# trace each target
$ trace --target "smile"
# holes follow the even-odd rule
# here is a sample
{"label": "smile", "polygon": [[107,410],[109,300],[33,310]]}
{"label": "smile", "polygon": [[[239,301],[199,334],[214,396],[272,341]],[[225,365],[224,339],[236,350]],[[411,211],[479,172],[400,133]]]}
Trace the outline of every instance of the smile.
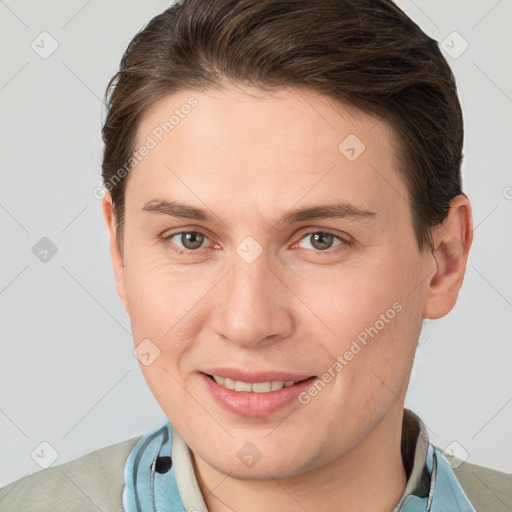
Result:
{"label": "smile", "polygon": [[[253,374],[232,370],[222,372],[229,373],[231,377],[217,375],[217,372],[198,372],[198,377],[213,400],[225,410],[238,416],[255,417],[267,417],[287,407],[303,407],[296,398],[309,387],[316,377],[307,377],[303,375],[276,372]],[[282,378],[288,377],[289,381]]]}
{"label": "smile", "polygon": [[281,390],[282,388],[291,386],[301,381],[271,381],[252,383],[241,381],[214,375],[209,376],[218,384],[230,390],[233,390],[238,392],[255,393],[268,393],[268,392]]}

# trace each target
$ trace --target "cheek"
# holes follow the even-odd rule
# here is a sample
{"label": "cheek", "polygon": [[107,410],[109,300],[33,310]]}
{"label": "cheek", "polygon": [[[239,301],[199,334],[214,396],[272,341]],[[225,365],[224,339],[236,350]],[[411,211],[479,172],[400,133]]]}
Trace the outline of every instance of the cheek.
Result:
{"label": "cheek", "polygon": [[151,363],[146,365],[144,359],[139,356],[140,366],[147,383],[155,397],[167,414],[169,410],[185,410],[186,397],[183,393],[183,369],[186,364],[187,356],[193,348],[201,322],[198,316],[200,309],[196,306],[204,293],[199,281],[185,271],[175,272],[164,263],[153,261],[149,258],[141,261],[140,265],[135,264],[136,260],[132,258],[132,263],[127,266],[125,273],[126,290],[129,307],[131,327],[135,346],[150,353]]}
{"label": "cheek", "polygon": [[373,260],[368,265],[344,269],[324,275],[322,279],[304,280],[297,284],[297,293],[317,316],[310,316],[308,331],[317,333],[317,343],[323,346],[327,355],[324,364],[332,365],[341,355],[343,368],[343,385],[355,385],[354,379],[358,381],[357,386],[375,388],[371,393],[381,388],[379,377],[393,389],[398,389],[412,362],[421,326],[421,314],[422,308],[421,289],[417,285],[421,267],[419,259],[407,258],[397,252],[395,259],[389,256]]}
{"label": "cheek", "polygon": [[[409,261],[409,267],[403,266],[389,279],[382,278],[377,285],[379,290],[373,303],[367,303],[367,315],[356,338],[365,341],[359,366],[360,374],[358,378],[362,377],[368,390],[369,401],[374,402],[388,398],[392,399],[399,398],[404,399],[408,380],[422,324],[422,308],[421,291],[417,286],[418,271]],[[366,290],[367,297],[370,290]]]}
{"label": "cheek", "polygon": [[308,309],[315,314],[311,321],[318,323],[318,327],[326,332],[329,338],[346,341],[355,338],[366,329],[371,327],[377,322],[380,331],[382,322],[381,315],[385,315],[384,320],[394,319],[397,307],[393,308],[395,302],[404,303],[406,286],[402,279],[403,274],[392,272],[380,261],[377,265],[368,265],[357,267],[332,269],[322,275],[315,274],[293,283],[293,287]]}
{"label": "cheek", "polygon": [[132,332],[135,346],[145,344],[159,356],[149,365],[141,364],[141,368],[150,387],[158,399],[161,393],[179,396],[179,389],[175,380],[181,374],[187,355],[193,348],[203,321],[201,308],[197,307],[205,293],[206,284],[205,280],[191,274],[190,270],[184,268],[177,272],[164,263],[141,258],[141,265],[136,265],[137,260],[132,258],[125,271],[125,284]]}
{"label": "cheek", "polygon": [[170,330],[182,319],[188,316],[208,288],[208,283],[204,275],[199,276],[192,266],[185,266],[171,265],[154,250],[133,252],[130,256],[125,267],[125,286],[130,316],[136,327],[150,328],[154,332],[158,332],[160,338]]}

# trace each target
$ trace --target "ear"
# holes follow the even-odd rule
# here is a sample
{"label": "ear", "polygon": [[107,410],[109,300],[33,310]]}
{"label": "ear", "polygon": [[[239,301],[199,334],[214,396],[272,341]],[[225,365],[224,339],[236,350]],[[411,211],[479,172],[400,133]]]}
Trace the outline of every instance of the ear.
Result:
{"label": "ear", "polygon": [[108,191],[102,201],[102,209],[105,222],[109,231],[110,241],[110,252],[115,278],[117,293],[127,313],[128,309],[126,297],[124,275],[124,265],[122,253],[118,241],[117,235],[116,220],[113,208],[112,199],[110,194]]}
{"label": "ear", "polygon": [[427,288],[423,311],[424,318],[435,319],[442,317],[449,313],[455,304],[464,278],[468,255],[473,239],[473,231],[471,205],[465,195],[457,195],[450,203],[450,207],[447,217],[439,227],[435,229],[433,235],[434,247],[431,256],[436,266],[436,270]]}

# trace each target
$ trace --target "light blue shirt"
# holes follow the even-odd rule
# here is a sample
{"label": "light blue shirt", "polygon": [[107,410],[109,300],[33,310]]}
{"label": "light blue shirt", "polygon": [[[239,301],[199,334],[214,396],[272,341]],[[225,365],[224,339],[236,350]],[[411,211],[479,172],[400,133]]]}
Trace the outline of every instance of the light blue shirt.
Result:
{"label": "light blue shirt", "polygon": [[[169,422],[157,430],[142,437],[130,453],[125,466],[125,484],[123,492],[123,504],[126,512],[208,512],[194,473],[190,451],[179,434]],[[416,415],[407,409],[403,412],[419,425],[419,433],[416,440],[410,440],[415,447],[413,467],[404,492],[396,507],[391,512],[475,512],[442,452],[430,443],[424,424]]]}

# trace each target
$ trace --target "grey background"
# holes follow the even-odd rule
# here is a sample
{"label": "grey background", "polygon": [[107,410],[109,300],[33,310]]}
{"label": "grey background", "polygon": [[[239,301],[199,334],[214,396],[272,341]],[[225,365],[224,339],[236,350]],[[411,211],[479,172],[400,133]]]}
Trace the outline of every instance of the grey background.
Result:
{"label": "grey background", "polygon": [[[107,82],[116,69],[128,41],[147,21],[170,4],[161,0],[56,1],[0,0],[1,73],[0,78],[0,139],[1,161],[0,213],[1,240],[0,283],[1,330],[0,337],[0,486],[48,465],[66,462],[92,450],[142,434],[166,420],[145,382],[133,353],[129,321],[116,295],[108,252],[107,236],[94,190],[100,183],[102,99]],[[464,183],[474,208],[475,240],[459,302],[449,317],[426,324],[419,346],[406,405],[423,417],[434,443],[476,463],[512,473],[512,312],[512,234],[511,115],[512,109],[511,36],[512,1],[399,0],[399,4],[431,36],[445,43],[458,83],[466,124]],[[54,39],[59,47],[45,59],[40,54],[51,50]],[[470,47],[458,56],[466,40]]]}

